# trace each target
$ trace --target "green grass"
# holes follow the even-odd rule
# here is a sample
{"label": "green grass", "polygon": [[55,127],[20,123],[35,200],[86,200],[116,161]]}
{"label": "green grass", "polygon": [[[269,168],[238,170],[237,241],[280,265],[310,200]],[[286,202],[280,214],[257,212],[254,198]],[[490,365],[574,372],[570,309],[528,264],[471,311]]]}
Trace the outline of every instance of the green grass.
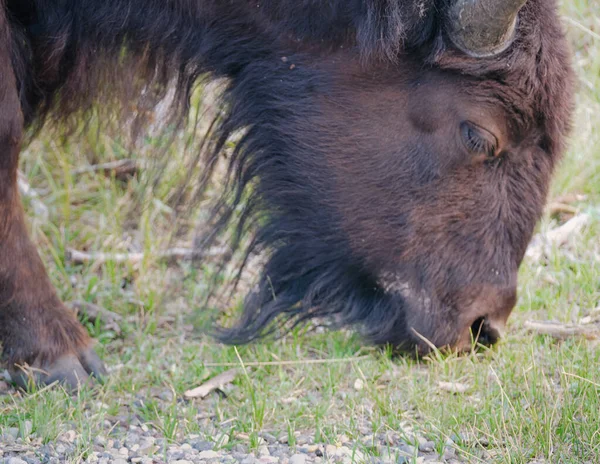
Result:
{"label": "green grass", "polygon": [[[448,438],[453,436],[461,460],[468,462],[529,463],[539,458],[554,463],[598,462],[600,449],[600,349],[596,340],[574,339],[561,342],[526,332],[524,322],[531,319],[576,322],[600,309],[600,38],[600,4],[592,0],[566,1],[563,8],[575,52],[575,63],[580,79],[577,117],[570,149],[553,184],[552,198],[576,193],[586,196],[575,203],[580,211],[591,211],[592,222],[578,239],[555,252],[546,264],[525,262],[520,273],[520,300],[509,324],[508,337],[495,349],[472,356],[434,356],[423,364],[363,346],[359,338],[347,332],[318,333],[297,330],[282,340],[235,348],[219,346],[193,328],[203,327],[210,315],[197,310],[202,304],[207,276],[215,271],[208,265],[198,271],[183,262],[168,266],[153,259],[153,252],[167,246],[174,215],[168,206],[173,185],[186,174],[182,169],[186,134],[175,141],[164,181],[151,198],[145,185],[153,179],[143,170],[127,183],[96,173],[74,174],[77,168],[99,162],[132,157],[144,159],[165,143],[160,137],[149,137],[132,151],[119,138],[90,129],[64,145],[45,133],[24,152],[21,169],[50,211],[50,222],[31,217],[31,231],[63,300],[87,300],[125,316],[121,335],[104,329],[101,324],[87,326],[99,341],[98,350],[112,370],[106,386],[71,397],[58,389],[41,390],[28,396],[18,393],[0,396],[0,428],[31,426],[36,439],[49,443],[73,428],[85,437],[77,445],[77,456],[87,455],[92,437],[107,433],[106,420],[113,424],[121,417],[138,419],[173,441],[197,433],[229,448],[241,441],[257,447],[261,431],[288,436],[292,447],[298,433],[314,435],[321,442],[335,444],[344,436],[358,439],[357,452],[372,454],[377,452],[359,440],[366,435],[401,430],[412,441],[411,430],[434,441],[441,451]],[[146,251],[144,264],[72,265],[67,258],[67,249],[113,251]],[[229,368],[228,363],[247,366],[234,383],[225,389],[227,398],[215,394],[204,400],[181,401],[184,391]],[[252,362],[355,358],[341,363],[248,366]],[[466,383],[467,392],[455,394],[439,390],[439,381]],[[540,228],[555,227],[557,219],[547,216]],[[205,363],[224,363],[222,367],[206,367]],[[363,388],[354,388],[358,378]]]}

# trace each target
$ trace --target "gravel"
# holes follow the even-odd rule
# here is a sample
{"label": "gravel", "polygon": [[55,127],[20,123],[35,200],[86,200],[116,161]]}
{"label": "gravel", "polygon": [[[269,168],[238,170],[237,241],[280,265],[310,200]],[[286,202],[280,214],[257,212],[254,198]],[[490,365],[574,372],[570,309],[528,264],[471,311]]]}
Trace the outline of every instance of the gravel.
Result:
{"label": "gravel", "polygon": [[44,445],[31,431],[31,424],[27,424],[21,429],[5,429],[0,436],[0,464],[31,464],[73,462],[100,464],[126,464],[130,463],[217,464],[239,463],[244,464],[309,464],[330,463],[349,464],[355,462],[365,462],[371,464],[394,464],[411,463],[436,464],[459,464],[464,462],[451,441],[447,442],[440,456],[435,443],[419,436],[412,436],[410,444],[406,442],[407,433],[368,434],[353,440],[343,435],[338,436],[334,444],[315,443],[314,436],[309,433],[296,432],[296,446],[290,446],[288,434],[278,435],[266,432],[259,434],[259,446],[255,449],[249,449],[249,441],[246,436],[232,438],[231,444],[219,448],[207,437],[192,435],[182,438],[175,443],[168,442],[159,431],[147,426],[114,424],[107,424],[106,435],[98,435],[89,443],[84,442],[82,436],[72,429],[62,433],[56,441]]}
{"label": "gravel", "polygon": [[[335,437],[328,437],[330,444],[315,440],[314,431],[296,431],[293,435],[283,430],[263,430],[252,441],[256,447],[251,448],[249,435],[215,423],[205,411],[196,416],[199,433],[176,437],[174,441],[167,440],[161,430],[149,423],[143,422],[140,417],[124,408],[114,415],[107,415],[101,426],[101,432],[92,436],[82,435],[81,424],[66,424],[66,430],[61,431],[56,440],[45,443],[38,437],[31,421],[23,421],[19,426],[0,429],[0,464],[59,464],[65,462],[100,464],[160,464],[164,463],[187,464],[319,464],[324,463],[347,464],[356,463],[379,464],[461,464],[467,461],[456,447],[455,442],[466,442],[466,438],[456,436],[447,439],[445,443],[431,441],[415,432],[408,422],[401,430],[373,434],[373,424],[361,422],[356,429],[356,436],[339,435]],[[153,391],[151,396],[171,401],[172,396]],[[0,389],[5,387],[0,379]],[[474,442],[484,442],[483,438]]]}

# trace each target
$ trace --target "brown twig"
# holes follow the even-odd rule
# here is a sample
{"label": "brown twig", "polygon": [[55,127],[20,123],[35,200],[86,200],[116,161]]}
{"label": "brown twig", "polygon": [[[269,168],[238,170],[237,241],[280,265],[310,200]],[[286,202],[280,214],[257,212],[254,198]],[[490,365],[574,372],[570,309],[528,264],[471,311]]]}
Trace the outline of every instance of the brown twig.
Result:
{"label": "brown twig", "polygon": [[526,321],[525,326],[529,331],[537,334],[548,335],[561,340],[574,337],[582,337],[590,339],[595,339],[600,337],[600,326],[593,324],[565,324],[553,321]]}
{"label": "brown twig", "polygon": [[549,255],[553,247],[558,247],[567,243],[570,238],[578,233],[589,223],[591,218],[589,214],[581,214],[574,217],[562,225],[545,233],[538,234],[533,239],[526,252],[526,256],[534,261],[538,261],[545,255]]}
{"label": "brown twig", "polygon": [[126,159],[114,161],[82,167],[74,170],[72,174],[79,175],[89,173],[101,172],[108,176],[113,174],[117,180],[124,180],[138,173],[140,167],[138,160]]}
{"label": "brown twig", "polygon": [[85,301],[73,301],[68,305],[79,315],[84,316],[87,320],[93,324],[100,320],[106,329],[112,330],[117,334],[121,333],[121,328],[119,324],[123,319],[122,315],[117,314],[102,307]]}
{"label": "brown twig", "polygon": [[187,248],[172,248],[152,254],[140,252],[122,253],[84,252],[72,249],[67,250],[67,259],[76,264],[84,264],[92,262],[98,265],[108,262],[138,264],[143,261],[145,256],[150,256],[159,260],[193,260],[202,258],[223,256],[225,252],[223,249],[218,249],[206,251]]}

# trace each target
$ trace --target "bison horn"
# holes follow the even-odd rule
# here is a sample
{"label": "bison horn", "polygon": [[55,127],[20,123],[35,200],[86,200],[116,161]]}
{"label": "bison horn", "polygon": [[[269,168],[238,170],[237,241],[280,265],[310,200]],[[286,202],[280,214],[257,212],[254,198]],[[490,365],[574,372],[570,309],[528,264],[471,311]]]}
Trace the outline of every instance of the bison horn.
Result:
{"label": "bison horn", "polygon": [[496,55],[507,49],[514,39],[519,10],[525,5],[527,0],[457,0],[450,8],[448,15],[447,30],[449,36],[456,47],[471,56],[480,57],[488,57]]}

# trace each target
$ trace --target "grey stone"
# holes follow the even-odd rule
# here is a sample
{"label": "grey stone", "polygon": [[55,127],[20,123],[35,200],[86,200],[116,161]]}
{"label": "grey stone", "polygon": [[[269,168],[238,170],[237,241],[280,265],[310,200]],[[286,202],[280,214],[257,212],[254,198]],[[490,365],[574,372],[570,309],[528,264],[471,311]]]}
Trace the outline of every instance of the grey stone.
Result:
{"label": "grey stone", "polygon": [[17,439],[5,432],[1,435],[0,436],[0,443],[7,444],[11,444]]}
{"label": "grey stone", "polygon": [[275,464],[279,463],[279,459],[278,457],[268,456],[261,456],[259,459],[259,463],[264,464]]}
{"label": "grey stone", "polygon": [[126,447],[130,447],[140,442],[140,437],[138,434],[129,432],[131,433],[127,433],[124,443]]}
{"label": "grey stone", "polygon": [[214,459],[219,457],[219,454],[214,451],[208,450],[207,450],[199,453],[198,458],[201,459],[209,460],[210,459]]}
{"label": "grey stone", "polygon": [[[245,455],[248,453],[247,448],[248,447],[243,444],[240,443],[233,445],[232,450],[235,458],[235,454]],[[238,459],[237,456],[236,459]]]}
{"label": "grey stone", "polygon": [[168,390],[161,392],[158,396],[161,400],[170,402],[173,401],[174,397],[174,395],[172,391]]}
{"label": "grey stone", "polygon": [[289,453],[289,449],[288,447],[278,446],[268,446],[271,456],[279,457],[280,458],[287,457]]}
{"label": "grey stone", "polygon": [[406,444],[402,444],[398,446],[398,450],[403,454],[406,456],[413,457],[417,455],[418,453],[418,449],[411,445]]}
{"label": "grey stone", "polygon": [[422,441],[424,442],[419,441],[419,451],[420,451],[424,453],[430,453],[434,451],[435,449],[435,443],[432,441]]}
{"label": "grey stone", "polygon": [[293,454],[289,459],[289,464],[305,464],[306,462],[306,455],[302,454]]}
{"label": "grey stone", "polygon": [[151,448],[155,445],[155,439],[152,437],[145,437],[139,444],[139,446],[138,451],[142,452],[147,450]]}
{"label": "grey stone", "polygon": [[31,456],[24,456],[23,459],[29,464],[41,464],[41,460],[39,458]]}
{"label": "grey stone", "polygon": [[276,442],[277,440],[277,438],[273,435],[267,432],[264,432],[259,435],[267,442],[267,443],[272,444]]}
{"label": "grey stone", "polygon": [[6,460],[7,464],[27,464],[27,462],[17,457],[10,457],[7,461]]}
{"label": "grey stone", "polygon": [[447,461],[448,460],[455,457],[456,453],[456,450],[453,448],[447,447],[444,452],[444,457]]}
{"label": "grey stone", "polygon": [[32,432],[33,428],[33,425],[31,421],[28,420],[23,423],[23,426],[20,431],[20,435],[22,438],[26,438],[30,436]]}
{"label": "grey stone", "polygon": [[310,442],[310,438],[308,436],[302,435],[298,435],[300,436],[296,437],[296,445],[298,445],[299,446],[308,444]]}
{"label": "grey stone", "polygon": [[213,450],[214,446],[212,442],[196,439],[189,442],[189,444],[195,449],[200,452]]}
{"label": "grey stone", "polygon": [[[178,450],[168,450],[167,453],[167,459],[170,461],[175,461],[184,459],[185,455],[184,451]],[[207,459],[209,458],[204,458]]]}

